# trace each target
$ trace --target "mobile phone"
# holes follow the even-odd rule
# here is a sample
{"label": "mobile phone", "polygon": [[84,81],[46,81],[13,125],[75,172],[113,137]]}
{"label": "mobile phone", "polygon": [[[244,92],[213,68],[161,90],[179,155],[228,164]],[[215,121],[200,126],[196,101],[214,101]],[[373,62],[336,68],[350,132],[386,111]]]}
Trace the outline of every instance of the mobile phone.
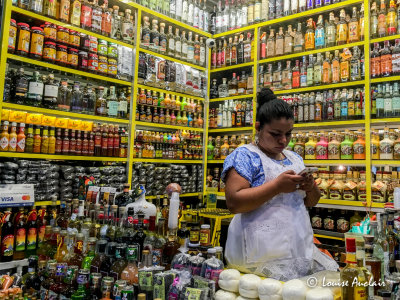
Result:
{"label": "mobile phone", "polygon": [[297,174],[305,177],[307,177],[309,175],[313,175],[311,174],[318,172],[318,168],[316,167],[307,167],[304,169],[299,173]]}

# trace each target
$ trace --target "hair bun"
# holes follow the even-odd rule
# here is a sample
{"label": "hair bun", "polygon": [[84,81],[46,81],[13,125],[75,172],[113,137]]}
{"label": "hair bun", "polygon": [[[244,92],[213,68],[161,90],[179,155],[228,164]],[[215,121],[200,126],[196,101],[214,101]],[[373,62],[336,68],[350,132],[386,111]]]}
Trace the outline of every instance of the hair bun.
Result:
{"label": "hair bun", "polygon": [[277,99],[276,95],[273,92],[270,88],[262,88],[257,97],[257,102],[260,108],[263,104],[264,104],[270,101]]}

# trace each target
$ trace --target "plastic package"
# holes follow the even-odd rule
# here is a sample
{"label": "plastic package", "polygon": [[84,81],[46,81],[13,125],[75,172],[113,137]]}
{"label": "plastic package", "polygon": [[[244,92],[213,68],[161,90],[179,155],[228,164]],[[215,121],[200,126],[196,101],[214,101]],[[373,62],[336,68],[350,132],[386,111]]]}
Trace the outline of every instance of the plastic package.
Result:
{"label": "plastic package", "polygon": [[195,255],[197,256],[191,256],[189,259],[190,265],[190,269],[192,273],[193,277],[195,275],[201,275],[201,273],[202,265],[205,260],[205,258],[200,255]]}
{"label": "plastic package", "polygon": [[190,255],[186,254],[188,253],[182,253],[182,252],[175,255],[171,263],[171,267],[172,269],[181,270],[181,269],[188,268],[190,264]]}
{"label": "plastic package", "polygon": [[209,280],[200,276],[193,276],[191,285],[196,288],[208,288],[209,292],[208,298],[206,299],[215,299],[216,288],[216,284],[213,280]]}
{"label": "plastic package", "polygon": [[154,299],[159,298],[163,300],[164,300],[168,299],[166,297],[168,293],[169,288],[172,284],[176,276],[176,272],[174,271],[169,271],[165,272],[162,272],[154,275],[154,279],[153,277],[154,282],[153,297]]}
{"label": "plastic package", "polygon": [[209,256],[211,256],[211,257],[204,261],[201,272],[201,276],[214,281],[218,284],[219,274],[223,271],[224,267],[224,266],[223,262],[215,257],[216,250],[212,248],[207,251]]}

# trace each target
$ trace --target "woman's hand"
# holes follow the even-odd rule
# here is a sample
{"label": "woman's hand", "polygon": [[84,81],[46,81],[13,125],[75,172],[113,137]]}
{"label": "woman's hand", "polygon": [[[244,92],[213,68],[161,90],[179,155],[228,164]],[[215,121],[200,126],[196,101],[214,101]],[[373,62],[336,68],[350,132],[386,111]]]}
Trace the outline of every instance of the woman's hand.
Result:
{"label": "woman's hand", "polygon": [[281,174],[275,179],[277,187],[278,187],[278,193],[290,193],[296,191],[300,185],[304,182],[305,178],[301,175],[297,175],[292,169]]}
{"label": "woman's hand", "polygon": [[315,184],[315,183],[314,179],[312,175],[307,175],[309,176],[303,177],[304,179],[303,183],[301,184],[300,189],[301,189],[307,192],[310,192],[313,188]]}

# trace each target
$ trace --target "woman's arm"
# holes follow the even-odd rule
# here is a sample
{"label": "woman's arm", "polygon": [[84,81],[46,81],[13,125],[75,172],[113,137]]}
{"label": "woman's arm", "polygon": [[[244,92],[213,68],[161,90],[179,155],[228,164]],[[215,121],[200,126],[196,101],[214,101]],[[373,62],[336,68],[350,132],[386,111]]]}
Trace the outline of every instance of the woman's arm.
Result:
{"label": "woman's arm", "polygon": [[294,171],[288,171],[283,173],[273,180],[265,183],[257,187],[251,187],[248,181],[237,173],[236,169],[232,168],[226,173],[226,182],[225,191],[227,207],[233,213],[246,213],[255,210],[278,194],[292,192],[296,190],[296,185],[302,183],[304,179],[301,175],[296,175]]}
{"label": "woman's arm", "polygon": [[304,200],[304,203],[306,207],[313,207],[318,203],[321,196],[320,190],[319,189],[315,183],[314,178],[310,176],[306,178],[304,184],[303,182],[302,189],[306,192],[306,196]]}

